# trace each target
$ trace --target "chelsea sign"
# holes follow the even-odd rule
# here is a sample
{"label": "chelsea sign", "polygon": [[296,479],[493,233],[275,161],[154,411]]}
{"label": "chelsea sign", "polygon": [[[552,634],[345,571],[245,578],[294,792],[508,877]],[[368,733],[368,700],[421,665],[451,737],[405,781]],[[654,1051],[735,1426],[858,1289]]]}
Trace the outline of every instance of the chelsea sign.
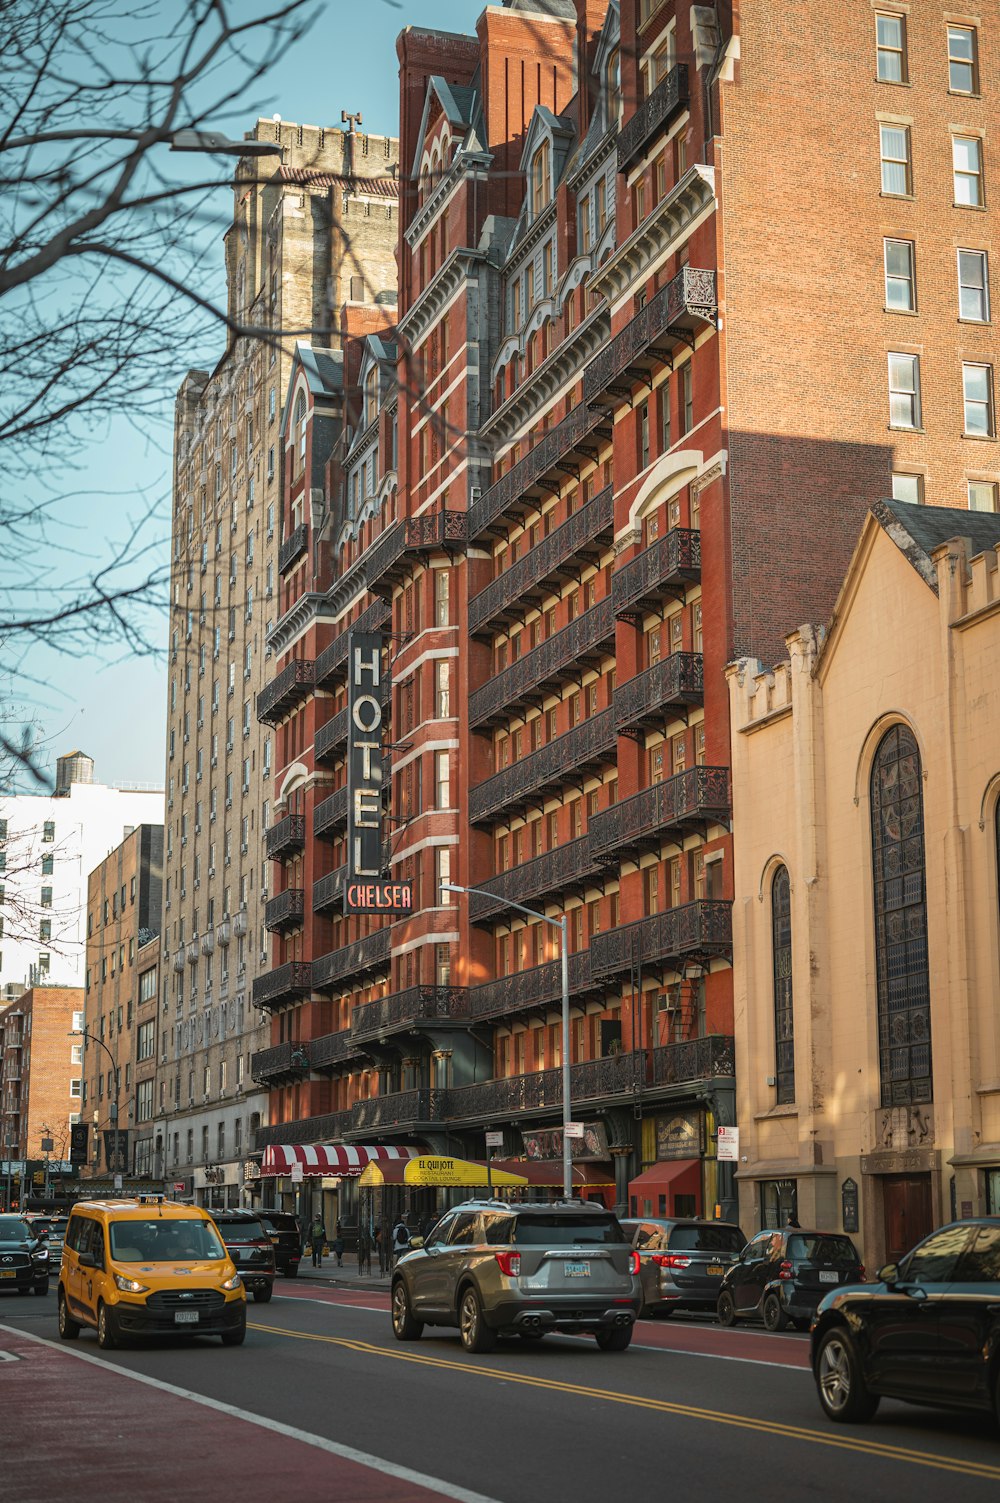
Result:
{"label": "chelsea sign", "polygon": [[412,913],[412,888],[411,883],[387,880],[382,875],[383,817],[382,803],[384,710],[383,705],[383,638],[382,633],[350,631],[348,649],[348,774],[347,871],[344,892],[344,914],[367,914],[402,915]]}

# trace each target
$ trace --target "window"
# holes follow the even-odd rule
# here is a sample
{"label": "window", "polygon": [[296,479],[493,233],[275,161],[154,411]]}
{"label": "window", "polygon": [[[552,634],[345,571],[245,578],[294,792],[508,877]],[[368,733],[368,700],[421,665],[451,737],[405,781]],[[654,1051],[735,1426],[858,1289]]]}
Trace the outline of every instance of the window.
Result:
{"label": "window", "polygon": [[992,367],[988,365],[963,364],[964,431],[968,435],[992,437],[994,433],[992,383]]}
{"label": "window", "polygon": [[919,380],[919,357],[911,354],[890,353],[888,357],[889,385],[890,428],[919,429],[921,422]]}
{"label": "window", "polygon": [[681,433],[688,433],[693,426],[693,396],[692,367],[690,359],[681,369]]}
{"label": "window", "polygon": [[870,780],[876,971],[881,1097],[883,1107],[932,1101],[931,1038],[922,785],[920,752],[910,729],[897,724],[883,736],[874,758]]}
{"label": "window", "polygon": [[887,308],[894,311],[915,311],[914,258],[914,245],[909,240],[884,239],[885,286],[885,299]]}
{"label": "window", "polygon": [[899,472],[892,472],[892,498],[913,504],[922,504],[924,499],[923,484],[923,476],[915,473]]}
{"label": "window", "polygon": [[535,153],[531,165],[531,209],[533,218],[537,216],[548,201],[549,195],[549,142],[544,140]]}
{"label": "window", "polygon": [[637,415],[639,448],[639,466],[642,471],[648,466],[650,455],[650,439],[649,408],[647,400],[638,405]]}
{"label": "window", "polygon": [[52,908],[52,903],[53,889],[47,886],[41,887],[41,895],[40,902],[42,908]]}
{"label": "window", "polygon": [[775,1072],[777,1083],[776,1104],[787,1104],[795,1101],[793,996],[792,987],[792,948],[789,873],[784,865],[777,869],[772,882],[772,941],[773,997],[775,1040]]}
{"label": "window", "polygon": [[987,252],[958,249],[959,314],[962,319],[978,322],[988,322],[990,317],[988,287]]}
{"label": "window", "polygon": [[998,490],[997,483],[990,481],[969,481],[967,487],[968,506],[970,510],[997,512],[998,508],[997,500]]}
{"label": "window", "polygon": [[954,136],[952,140],[954,195],[955,204],[959,206],[983,206],[982,143],[978,137]]}
{"label": "window", "polygon": [[450,808],[450,753],[446,751],[435,753],[436,789],[436,797],[435,808],[440,809]]}
{"label": "window", "polygon": [[880,127],[881,155],[881,186],[883,194],[894,196],[908,196],[911,192],[910,134],[908,126],[883,124]]}
{"label": "window", "polygon": [[450,621],[450,575],[446,569],[436,569],[434,573],[435,624],[439,626],[447,626]]}
{"label": "window", "polygon": [[52,821],[46,821],[43,825],[42,841],[46,843],[54,842],[55,837],[55,823]]}
{"label": "window", "polygon": [[435,904],[448,905],[453,903],[454,895],[450,892],[442,890],[442,884],[450,883],[451,879],[450,847],[442,846],[435,849]]}
{"label": "window", "polygon": [[435,663],[435,713],[437,719],[444,719],[450,717],[450,662],[446,660],[440,660]]}
{"label": "window", "polygon": [[879,81],[894,83],[905,83],[907,78],[905,20],[903,15],[889,14],[876,14],[877,47],[877,77]]}
{"label": "window", "polygon": [[977,36],[975,28],[958,26],[947,26],[949,78],[949,90],[956,93],[975,94],[979,93],[978,78]]}

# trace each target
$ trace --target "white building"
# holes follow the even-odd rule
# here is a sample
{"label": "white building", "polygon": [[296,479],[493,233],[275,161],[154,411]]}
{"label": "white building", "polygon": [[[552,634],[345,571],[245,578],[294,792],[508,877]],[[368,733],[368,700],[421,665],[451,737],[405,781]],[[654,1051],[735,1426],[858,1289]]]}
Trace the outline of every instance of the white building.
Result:
{"label": "white building", "polygon": [[164,823],[164,790],[144,786],[116,788],[93,782],[93,761],[76,750],[59,759],[55,795],[0,795],[0,998],[15,988],[37,984],[84,987],[88,874],[136,825]]}

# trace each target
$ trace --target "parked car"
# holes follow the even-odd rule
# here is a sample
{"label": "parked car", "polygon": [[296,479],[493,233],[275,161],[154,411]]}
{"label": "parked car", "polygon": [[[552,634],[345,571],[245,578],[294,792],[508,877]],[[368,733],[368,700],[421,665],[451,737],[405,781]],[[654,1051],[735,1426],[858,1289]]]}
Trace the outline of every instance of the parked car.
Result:
{"label": "parked car", "polygon": [[253,1294],[255,1302],[271,1301],[276,1273],[275,1249],[270,1234],[265,1228],[258,1213],[235,1210],[212,1210],[210,1214],[247,1289]]}
{"label": "parked car", "polygon": [[49,1264],[53,1273],[57,1273],[61,1265],[62,1252],[66,1228],[68,1223],[68,1217],[60,1216],[53,1219],[49,1227],[46,1244],[49,1250]]}
{"label": "parked car", "polygon": [[990,1412],[1000,1418],[1000,1217],[979,1217],[952,1223],[930,1234],[897,1264],[884,1265],[872,1282],[833,1291],[820,1303],[811,1331],[812,1362],[820,1403],[828,1418],[839,1423],[871,1420],[883,1396],[918,1404]]}
{"label": "parked car", "polygon": [[668,1316],[677,1309],[714,1310],[724,1274],[746,1244],[746,1239],[736,1224],[718,1221],[670,1218],[624,1218],[621,1223],[639,1254],[644,1313]]}
{"label": "parked car", "polygon": [[277,1272],[291,1278],[296,1277],[300,1266],[303,1240],[298,1220],[294,1214],[270,1208],[262,1208],[259,1214],[265,1230],[270,1236],[273,1247]]}
{"label": "parked car", "polygon": [[1,1214],[0,1219],[0,1290],[8,1289],[23,1293],[33,1292],[40,1296],[47,1295],[49,1287],[49,1250],[46,1242],[22,1216],[15,1214]]}
{"label": "parked car", "polygon": [[395,1266],[391,1290],[391,1317],[394,1334],[400,1342],[420,1337],[425,1324],[458,1327],[463,1348],[476,1354],[491,1351],[502,1333],[537,1340],[552,1331],[591,1333],[603,1351],[623,1351],[628,1347],[641,1303],[638,1256],[616,1217],[601,1207],[575,1202],[509,1204],[501,1201],[469,1201],[443,1214],[424,1240],[417,1236]]}
{"label": "parked car", "polygon": [[737,1319],[761,1319],[769,1331],[781,1331],[790,1325],[806,1330],[822,1297],[834,1286],[864,1282],[865,1271],[853,1242],[845,1234],[787,1228],[779,1231],[762,1231],[751,1239],[723,1278],[716,1305],[719,1322],[731,1327]]}

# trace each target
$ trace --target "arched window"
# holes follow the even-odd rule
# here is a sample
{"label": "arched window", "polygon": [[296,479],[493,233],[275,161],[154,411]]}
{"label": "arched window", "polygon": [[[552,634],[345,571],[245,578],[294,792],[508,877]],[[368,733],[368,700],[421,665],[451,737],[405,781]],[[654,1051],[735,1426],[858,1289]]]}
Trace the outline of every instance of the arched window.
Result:
{"label": "arched window", "polygon": [[876,971],[881,1093],[882,1106],[932,1101],[931,1027],[928,960],[926,884],[921,766],[917,743],[908,727],[897,724],[881,739],[870,775]]}
{"label": "arched window", "polygon": [[775,1039],[775,1068],[778,1104],[792,1103],[795,1099],[793,991],[792,986],[792,947],[789,873],[783,864],[775,872],[771,889],[772,923],[773,993]]}

